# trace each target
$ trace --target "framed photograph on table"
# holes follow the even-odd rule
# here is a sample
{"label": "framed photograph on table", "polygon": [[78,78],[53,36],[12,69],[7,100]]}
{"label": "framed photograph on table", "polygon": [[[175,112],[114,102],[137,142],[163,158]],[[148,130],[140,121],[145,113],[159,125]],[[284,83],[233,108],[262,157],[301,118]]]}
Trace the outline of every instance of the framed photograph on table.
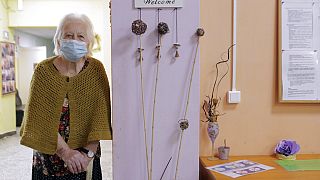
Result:
{"label": "framed photograph on table", "polygon": [[1,56],[0,60],[1,64],[2,82],[2,95],[3,95],[15,92],[15,48],[15,44],[14,43],[6,42],[0,42],[0,48]]}

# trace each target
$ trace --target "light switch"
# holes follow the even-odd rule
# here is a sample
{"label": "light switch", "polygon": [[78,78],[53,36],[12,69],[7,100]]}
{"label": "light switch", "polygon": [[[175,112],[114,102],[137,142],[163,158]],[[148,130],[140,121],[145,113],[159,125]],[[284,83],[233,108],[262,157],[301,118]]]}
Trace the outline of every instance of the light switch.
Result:
{"label": "light switch", "polygon": [[228,91],[228,103],[240,103],[241,98],[241,94],[240,91]]}

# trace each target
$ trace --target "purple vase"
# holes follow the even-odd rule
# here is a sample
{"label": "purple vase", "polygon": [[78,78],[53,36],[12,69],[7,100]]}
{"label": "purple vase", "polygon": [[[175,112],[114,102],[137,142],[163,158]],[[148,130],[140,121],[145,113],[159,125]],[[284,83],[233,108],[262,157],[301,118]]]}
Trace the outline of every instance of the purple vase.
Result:
{"label": "purple vase", "polygon": [[219,133],[219,126],[217,122],[208,122],[208,127],[207,129],[208,135],[212,143],[214,144],[215,141]]}
{"label": "purple vase", "polygon": [[208,160],[213,160],[218,159],[214,157],[215,153],[214,148],[214,143],[219,133],[219,126],[217,122],[208,122],[208,127],[207,129],[208,135],[211,141],[212,145],[212,150],[211,148],[212,152],[211,157],[208,158]]}

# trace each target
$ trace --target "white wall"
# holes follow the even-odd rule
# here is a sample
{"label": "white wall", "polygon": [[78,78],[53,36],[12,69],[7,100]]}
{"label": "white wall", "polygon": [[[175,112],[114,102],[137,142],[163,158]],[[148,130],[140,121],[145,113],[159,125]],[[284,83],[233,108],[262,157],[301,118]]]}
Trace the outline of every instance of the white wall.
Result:
{"label": "white wall", "polygon": [[34,63],[38,63],[42,60],[46,58],[46,48],[47,47],[44,46],[40,47],[20,47],[19,50],[19,56],[17,59],[17,69],[19,73],[17,76],[17,87],[19,91],[19,94],[21,98],[23,104],[26,104],[28,99],[29,95],[30,84],[34,70]]}
{"label": "white wall", "polygon": [[[8,5],[5,1],[1,2],[3,1],[1,0],[0,5],[0,41],[8,41],[5,39],[3,39],[3,31],[5,31],[10,32],[10,29],[8,27],[9,22],[8,19],[8,15],[9,7],[6,6]],[[11,33],[9,35],[9,41],[13,41],[13,38]]]}
{"label": "white wall", "polygon": [[[9,12],[9,27],[52,27],[57,26],[61,18],[65,15],[73,12],[86,14],[90,18],[93,23],[95,30],[101,37],[102,51],[95,53],[94,56],[95,57],[102,61],[106,68],[107,74],[111,80],[111,37],[110,30],[108,1],[104,0],[58,0],[60,1],[52,0],[23,0],[23,11],[17,11],[13,10]],[[16,0],[9,0],[9,3],[12,9],[16,9]]]}
{"label": "white wall", "polygon": [[29,86],[33,73],[33,64],[42,60],[48,58],[47,47],[52,47],[52,41],[47,39],[42,38],[31,34],[15,30],[14,35],[15,33],[15,39],[17,47],[16,66],[16,86],[19,91],[20,96],[23,104],[26,104],[29,93]]}
{"label": "white wall", "polygon": [[[53,55],[53,51],[54,47],[53,44],[52,39],[47,39],[33,35],[28,33],[22,32],[18,30],[15,30],[14,33],[16,44],[19,47],[31,47],[46,46],[47,48],[47,52],[46,57],[49,57]],[[18,52],[19,54],[19,50],[18,48]]]}

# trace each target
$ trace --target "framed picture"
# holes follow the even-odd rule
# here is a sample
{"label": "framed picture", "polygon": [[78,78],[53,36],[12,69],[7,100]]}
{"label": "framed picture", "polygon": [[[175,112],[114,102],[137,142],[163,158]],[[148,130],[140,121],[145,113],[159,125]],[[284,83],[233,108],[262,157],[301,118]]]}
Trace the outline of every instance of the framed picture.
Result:
{"label": "framed picture", "polygon": [[318,61],[320,53],[320,18],[319,20],[320,12],[320,5],[318,0],[278,0],[278,12],[279,16],[278,27],[278,83],[278,87],[279,102],[284,103],[320,103],[320,65]]}
{"label": "framed picture", "polygon": [[0,60],[1,62],[2,82],[2,95],[3,95],[15,92],[15,49],[15,45],[14,43],[6,42],[0,42],[0,48],[1,56]]}

